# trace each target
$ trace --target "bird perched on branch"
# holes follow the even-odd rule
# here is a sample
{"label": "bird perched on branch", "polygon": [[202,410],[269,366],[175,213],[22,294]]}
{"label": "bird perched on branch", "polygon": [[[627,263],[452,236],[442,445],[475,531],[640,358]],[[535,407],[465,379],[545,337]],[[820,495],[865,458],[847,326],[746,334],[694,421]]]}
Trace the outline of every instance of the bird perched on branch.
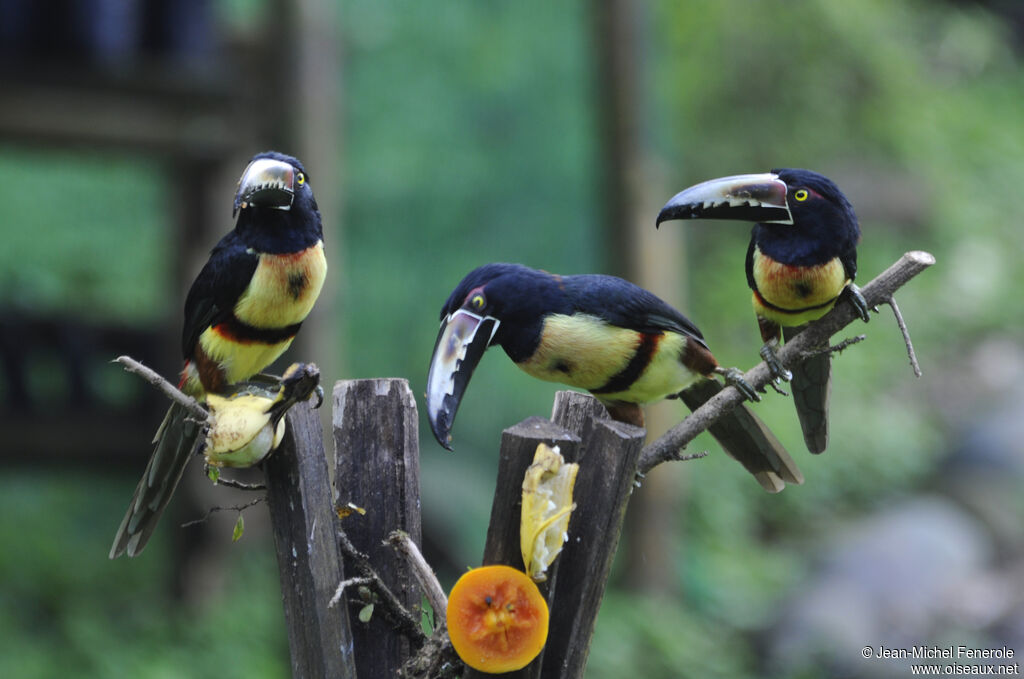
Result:
{"label": "bird perched on branch", "polygon": [[[297,159],[274,151],[256,154],[240,178],[233,205],[236,226],[214,248],[186,297],[182,345],[185,362],[178,388],[202,402],[207,394],[228,394],[231,385],[250,378],[266,368],[288,348],[319,295],[327,271],[320,216],[305,169]],[[200,424],[188,418],[185,408],[175,403],[167,413],[154,439],[155,448],[110,550],[110,558],[138,555],[146,544],[193,454],[200,452],[204,443]]]}
{"label": "bird perched on branch", "polygon": [[704,182],[676,194],[659,213],[656,224],[675,219],[731,219],[755,222],[746,257],[746,277],[753,294],[753,304],[764,344],[760,352],[776,380],[792,381],[793,398],[807,447],[813,454],[824,452],[828,443],[828,406],[831,389],[831,358],[826,348],[789,372],[778,360],[777,351],[784,334],[787,341],[808,323],[823,316],[845,295],[853,304],[864,321],[868,321],[868,308],[855,283],[860,228],[850,201],[831,180],[817,173],[800,169],[777,169],[770,173],[729,176]]}
{"label": "bird perched on branch", "polygon": [[[534,377],[587,390],[605,405],[615,419],[643,426],[642,404],[678,396],[693,410],[724,388],[711,377],[719,375],[753,400],[759,397],[736,370],[720,368],[696,326],[682,314],[651,293],[617,277],[601,275],[561,276],[515,264],[491,263],[472,271],[455,288],[441,310],[441,325],[431,361],[427,389],[428,418],[436,439],[449,450],[453,420],[474,369],[489,346],[499,345],[520,369]],[[766,490],[776,493],[788,483],[802,483],[802,476],[793,461],[772,433],[746,406],[739,406],[709,428],[727,452],[751,472]]]}

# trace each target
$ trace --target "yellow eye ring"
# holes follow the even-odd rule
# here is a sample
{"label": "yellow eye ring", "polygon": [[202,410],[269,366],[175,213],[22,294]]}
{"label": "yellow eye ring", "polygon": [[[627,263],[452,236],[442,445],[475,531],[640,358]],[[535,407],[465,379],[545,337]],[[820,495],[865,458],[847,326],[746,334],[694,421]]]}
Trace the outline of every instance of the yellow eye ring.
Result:
{"label": "yellow eye ring", "polygon": [[485,300],[482,294],[476,294],[471,299],[471,303],[476,310],[482,310],[485,305]]}
{"label": "yellow eye ring", "polygon": [[297,174],[296,179],[297,184],[301,186],[305,183],[305,175],[301,172]]}
{"label": "yellow eye ring", "polygon": [[801,202],[806,201],[809,195],[808,191],[804,189],[799,189],[794,193],[794,197],[797,201]]}

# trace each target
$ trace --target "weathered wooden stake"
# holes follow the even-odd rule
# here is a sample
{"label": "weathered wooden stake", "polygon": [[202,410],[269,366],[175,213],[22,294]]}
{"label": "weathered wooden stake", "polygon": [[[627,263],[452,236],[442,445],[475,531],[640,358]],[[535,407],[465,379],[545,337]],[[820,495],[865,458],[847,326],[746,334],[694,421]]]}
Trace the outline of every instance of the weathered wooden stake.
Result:
{"label": "weathered wooden stake", "polygon": [[348,616],[345,607],[327,607],[338,584],[343,579],[342,562],[336,538],[334,513],[319,417],[309,403],[300,403],[287,414],[287,434],[281,446],[265,463],[268,504],[273,528],[291,657],[292,677],[306,679],[355,679],[356,675]]}
{"label": "weathered wooden stake", "polygon": [[[523,571],[524,565],[521,551],[520,534],[523,480],[527,469],[532,463],[538,445],[544,443],[552,447],[556,446],[567,461],[578,456],[579,437],[541,417],[531,417],[503,431],[497,479],[482,565],[505,564]],[[533,679],[541,676],[542,656],[538,656],[531,664],[521,670],[501,675],[510,679]],[[550,605],[555,588],[558,560],[548,570],[548,579],[538,586]],[[468,668],[463,679],[468,679],[491,676]]]}
{"label": "weathered wooden stake", "polygon": [[567,391],[557,393],[553,417],[556,423],[575,428],[582,440],[577,461],[580,467],[576,481],[575,499],[577,506],[569,523],[569,539],[558,559],[558,584],[551,607],[550,636],[544,652],[541,676],[563,679],[579,679],[583,677],[594,629],[620,536],[627,505],[635,484],[637,461],[646,436],[644,429],[609,419],[604,408],[592,396]]}
{"label": "weathered wooden stake", "polygon": [[[334,388],[335,487],[339,507],[344,508],[349,503],[366,511],[365,515],[355,512],[342,519],[341,526],[355,547],[368,556],[384,583],[407,609],[416,614],[420,609],[421,591],[408,563],[384,542],[393,530],[405,531],[416,544],[421,544],[418,429],[418,414],[414,396],[406,380],[394,378],[339,381]],[[374,614],[367,623],[352,621],[356,665],[360,679],[395,676],[412,651],[408,638],[400,633],[380,614]],[[359,598],[356,587],[346,590],[348,602],[361,608],[367,604]]]}
{"label": "weathered wooden stake", "polygon": [[503,431],[497,479],[483,558],[483,565],[504,564],[522,570],[524,566],[520,544],[520,529],[522,486],[526,470],[532,464],[538,445],[544,443],[552,447],[558,447],[562,456],[568,460],[575,458],[580,441],[579,437],[541,417],[531,417]]}
{"label": "weathered wooden stake", "polygon": [[[537,417],[530,418],[503,432],[498,475],[483,564],[500,563],[523,569],[519,535],[522,481],[538,444],[558,445],[565,461],[580,463],[574,496],[577,507],[570,520],[568,543],[550,568],[548,581],[539,585],[549,604],[551,616],[548,641],[540,657],[521,671],[501,675],[513,679],[579,679],[583,674],[596,621],[635,477],[636,466],[645,430],[610,420],[606,409],[593,397],[575,392],[558,392],[552,421]],[[490,675],[467,669],[464,679],[479,679]]]}

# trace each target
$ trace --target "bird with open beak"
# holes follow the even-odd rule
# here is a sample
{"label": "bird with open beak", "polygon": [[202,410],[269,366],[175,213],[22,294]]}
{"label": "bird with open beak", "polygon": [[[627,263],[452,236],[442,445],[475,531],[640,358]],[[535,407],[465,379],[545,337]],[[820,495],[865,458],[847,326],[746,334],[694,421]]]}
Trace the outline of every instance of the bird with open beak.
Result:
{"label": "bird with open beak", "polygon": [[[665,398],[679,397],[693,410],[724,388],[713,377],[720,376],[755,401],[759,397],[736,370],[719,367],[697,327],[682,314],[651,293],[620,278],[602,275],[561,276],[515,264],[491,263],[470,272],[456,287],[440,311],[441,325],[430,364],[426,397],[429,423],[439,443],[450,450],[453,421],[474,371],[489,346],[500,346],[518,367],[535,378],[587,390],[603,403],[615,419],[643,426],[642,405]],[[787,483],[802,483],[802,476],[793,461],[772,433],[746,406],[737,407],[709,428],[729,455],[738,460],[770,493],[780,491]]]}
{"label": "bird with open beak", "polygon": [[[221,239],[193,283],[186,298],[182,339],[183,366],[179,389],[203,403],[207,394],[229,394],[233,385],[259,374],[289,347],[321,291],[327,271],[320,214],[304,167],[297,159],[274,151],[257,154],[242,173],[233,201],[234,229]],[[192,456],[203,451],[202,425],[191,420],[184,407],[175,403],[168,412],[154,439],[154,450],[114,540],[109,558],[138,555],[144,549]]]}

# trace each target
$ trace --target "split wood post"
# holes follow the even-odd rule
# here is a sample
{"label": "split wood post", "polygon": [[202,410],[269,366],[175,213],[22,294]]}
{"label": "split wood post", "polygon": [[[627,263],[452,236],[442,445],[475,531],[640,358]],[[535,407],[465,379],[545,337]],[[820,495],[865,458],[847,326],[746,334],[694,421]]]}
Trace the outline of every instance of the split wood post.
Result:
{"label": "split wood post", "polygon": [[[580,679],[583,675],[596,619],[618,543],[625,510],[634,484],[636,464],[644,438],[644,429],[611,420],[603,406],[592,397],[574,392],[559,392],[556,397],[553,422],[534,416],[503,432],[497,485],[485,550],[484,564],[502,563],[523,569],[519,534],[522,480],[539,443],[558,444],[565,461],[580,463],[574,494],[576,506],[569,523],[569,539],[562,552],[549,569],[549,581],[540,585],[548,600],[551,616],[547,644],[538,659],[518,672],[502,675],[516,679]],[[490,676],[467,668],[464,679]]]}
{"label": "split wood post", "polygon": [[575,461],[580,465],[574,494],[577,507],[570,520],[568,541],[559,557],[559,583],[551,607],[550,629],[557,631],[549,636],[544,655],[541,676],[563,679],[582,679],[598,614],[620,537],[627,506],[635,484],[637,464],[646,434],[644,429],[610,419],[604,407],[591,396],[571,391],[557,393],[552,419],[558,424],[574,430],[582,437],[579,457]]}
{"label": "split wood post", "polygon": [[[418,429],[418,414],[414,396],[405,379],[392,378],[339,381],[335,386],[333,425],[335,449],[335,486],[339,509],[350,504],[364,510],[365,514],[353,512],[341,521],[341,526],[355,548],[367,555],[383,582],[407,609],[415,614],[420,610],[421,591],[407,562],[384,541],[395,530],[405,531],[417,545],[421,544]],[[357,673],[360,678],[393,677],[413,652],[408,637],[398,633],[382,614],[374,614],[367,623],[352,621],[352,632]],[[357,587],[346,588],[346,601],[361,608],[366,603],[359,598]]]}
{"label": "split wood post", "polygon": [[342,563],[335,532],[336,517],[331,499],[330,484],[319,416],[308,402],[295,405],[287,415],[287,433],[281,446],[265,463],[267,498],[273,529],[290,650],[292,677],[306,679],[355,679],[356,674],[352,651],[352,638],[346,608],[327,606],[343,576]]}
{"label": "split wood post", "polygon": [[[577,456],[580,442],[579,437],[543,418],[535,415],[503,431],[500,450],[500,456],[496,486],[484,550],[483,565],[503,564],[521,570],[525,568],[521,551],[520,534],[523,480],[528,467],[532,464],[538,445],[543,443],[553,447],[558,446],[560,454],[569,462]],[[538,656],[530,665],[518,671],[504,674],[508,679],[533,679],[540,677],[542,656]],[[548,570],[548,579],[538,585],[550,606],[555,588],[558,560]],[[491,675],[468,668],[462,679],[472,679]]]}

